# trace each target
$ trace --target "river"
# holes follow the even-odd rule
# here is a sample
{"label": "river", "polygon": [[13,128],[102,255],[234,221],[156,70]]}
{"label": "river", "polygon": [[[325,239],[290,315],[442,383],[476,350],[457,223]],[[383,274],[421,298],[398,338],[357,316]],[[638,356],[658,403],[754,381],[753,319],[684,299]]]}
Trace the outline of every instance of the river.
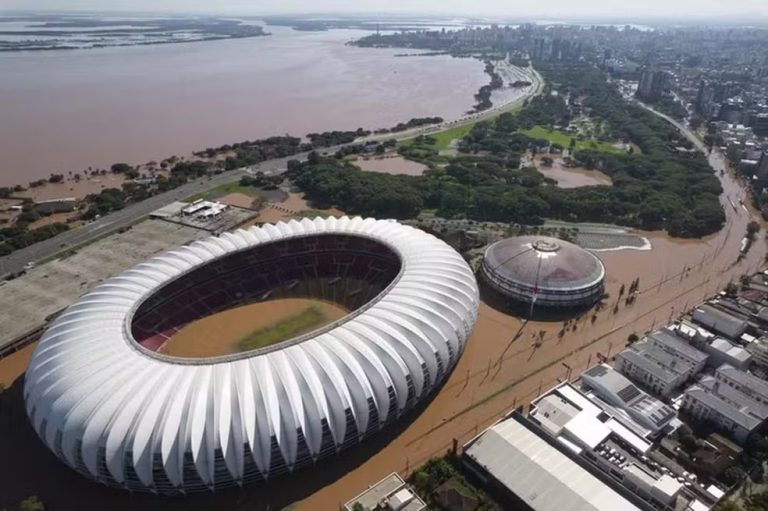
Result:
{"label": "river", "polygon": [[394,57],[402,50],[356,48],[344,43],[368,33],[357,30],[333,30],[325,32],[297,32],[285,27],[267,27],[272,36],[245,39],[66,51],[0,53],[0,98],[0,185],[23,183],[55,173],[77,172],[90,166],[103,167],[119,161],[141,163],[227,143],[288,133],[299,136],[315,131],[389,127],[413,117],[438,116],[453,120],[472,107],[477,89],[488,82],[481,61],[444,56]]}

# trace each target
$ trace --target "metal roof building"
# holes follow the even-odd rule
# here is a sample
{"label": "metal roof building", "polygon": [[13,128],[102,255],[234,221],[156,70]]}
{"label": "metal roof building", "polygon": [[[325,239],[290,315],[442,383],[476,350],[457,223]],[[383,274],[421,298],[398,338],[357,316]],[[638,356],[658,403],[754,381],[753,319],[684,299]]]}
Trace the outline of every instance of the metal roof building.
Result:
{"label": "metal roof building", "polygon": [[745,332],[748,326],[746,321],[721,310],[709,304],[705,304],[694,309],[692,316],[693,321],[731,339],[737,339]]}
{"label": "metal roof building", "polygon": [[647,335],[647,339],[653,344],[663,349],[673,355],[688,362],[692,365],[700,368],[705,365],[708,355],[690,344],[685,340],[678,336],[675,332],[665,329],[661,329]]}
{"label": "metal roof building", "polygon": [[[474,274],[461,256],[438,238],[396,222],[346,217],[293,221],[222,234],[154,257],[93,289],[57,318],[36,347],[26,374],[24,396],[29,420],[44,443],[65,463],[87,477],[112,486],[167,494],[211,490],[269,478],[327,458],[381,430],[435,391],[457,363],[476,319],[479,300]],[[318,280],[313,289],[332,289],[341,272],[383,277],[370,287],[370,297],[344,318],[296,338],[256,350],[211,358],[187,359],[162,355],[141,344],[139,334],[151,339],[161,330],[229,306],[232,298],[264,297],[281,280],[292,284],[308,273]],[[238,292],[226,294],[233,285]]]}
{"label": "metal roof building", "polygon": [[616,370],[659,395],[667,396],[675,389],[680,386],[693,374],[694,366],[686,359],[678,358],[665,350],[647,341],[644,341],[631,346],[617,355],[615,365]]}
{"label": "metal roof building", "polygon": [[500,486],[513,495],[516,500],[536,511],[632,511],[642,509],[630,501],[630,497],[610,487],[585,467],[553,446],[513,414],[490,428],[464,446],[464,462],[482,478],[492,478],[496,486]]}
{"label": "metal roof building", "polygon": [[603,295],[605,270],[599,258],[590,252],[572,243],[558,239],[540,236],[521,236],[501,240],[487,248],[481,269],[482,275],[491,288],[505,296],[519,302],[556,307],[578,307],[591,305]]}
{"label": "metal roof building", "polygon": [[640,389],[621,374],[606,364],[602,364],[593,367],[581,374],[582,382],[591,389],[602,399],[612,405],[625,411],[636,421],[654,432],[658,432],[666,428],[676,416],[674,409]]}

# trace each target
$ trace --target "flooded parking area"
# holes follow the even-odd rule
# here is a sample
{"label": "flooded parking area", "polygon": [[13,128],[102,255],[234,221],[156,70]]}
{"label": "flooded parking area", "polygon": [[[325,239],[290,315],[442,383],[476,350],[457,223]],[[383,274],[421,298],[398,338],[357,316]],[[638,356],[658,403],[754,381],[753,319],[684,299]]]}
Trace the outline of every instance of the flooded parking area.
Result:
{"label": "flooded parking area", "polygon": [[425,165],[418,162],[406,159],[400,156],[390,156],[380,157],[365,157],[354,160],[353,163],[364,171],[375,172],[397,175],[404,175],[417,176],[422,175],[424,171],[429,168]]}
{"label": "flooded parking area", "polygon": [[557,186],[561,188],[574,188],[586,186],[594,186],[605,185],[610,186],[613,184],[611,178],[607,175],[597,170],[591,170],[580,167],[571,167],[565,164],[561,157],[552,157],[552,164],[549,166],[542,164],[542,157],[537,156],[536,161],[536,167],[545,177],[553,179],[557,181]]}

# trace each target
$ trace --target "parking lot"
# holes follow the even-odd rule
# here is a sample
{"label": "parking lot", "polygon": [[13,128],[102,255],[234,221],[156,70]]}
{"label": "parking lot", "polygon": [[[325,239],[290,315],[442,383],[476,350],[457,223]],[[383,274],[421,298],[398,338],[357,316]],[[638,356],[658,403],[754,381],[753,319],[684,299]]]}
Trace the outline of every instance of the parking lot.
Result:
{"label": "parking lot", "polygon": [[151,219],[140,223],[124,231],[95,242],[82,248],[75,253],[37,266],[15,280],[7,281],[0,287],[0,352],[5,346],[43,327],[48,317],[59,312],[87,291],[107,278],[111,277],[147,258],[163,251],[210,235],[207,231],[163,221]]}

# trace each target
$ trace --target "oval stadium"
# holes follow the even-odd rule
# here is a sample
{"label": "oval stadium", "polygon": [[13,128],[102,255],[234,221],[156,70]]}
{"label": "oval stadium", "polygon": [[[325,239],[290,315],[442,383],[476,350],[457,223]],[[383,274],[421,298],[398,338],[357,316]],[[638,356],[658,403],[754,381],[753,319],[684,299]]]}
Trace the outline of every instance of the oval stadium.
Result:
{"label": "oval stadium", "polygon": [[516,302],[554,308],[576,308],[592,306],[603,295],[605,271],[604,266],[598,257],[592,253],[572,243],[559,239],[541,236],[519,236],[498,241],[486,249],[481,269],[482,278],[492,289],[506,298]]}
{"label": "oval stadium", "polygon": [[[317,463],[372,436],[432,395],[456,365],[476,319],[479,301],[475,276],[460,255],[436,237],[393,221],[343,217],[294,221],[222,234],[161,254],[101,284],[62,313],[45,333],[34,352],[26,375],[24,395],[28,417],[42,441],[65,463],[83,475],[110,486],[169,495],[219,489],[264,480]],[[218,353],[218,329],[183,340],[183,331],[239,308],[285,303],[292,306],[308,301],[321,305],[275,313],[250,313],[245,316],[270,325],[242,335]],[[182,345],[198,343],[206,348],[188,355]],[[342,313],[325,315],[325,305]],[[217,329],[231,328],[233,321],[226,320]]]}

